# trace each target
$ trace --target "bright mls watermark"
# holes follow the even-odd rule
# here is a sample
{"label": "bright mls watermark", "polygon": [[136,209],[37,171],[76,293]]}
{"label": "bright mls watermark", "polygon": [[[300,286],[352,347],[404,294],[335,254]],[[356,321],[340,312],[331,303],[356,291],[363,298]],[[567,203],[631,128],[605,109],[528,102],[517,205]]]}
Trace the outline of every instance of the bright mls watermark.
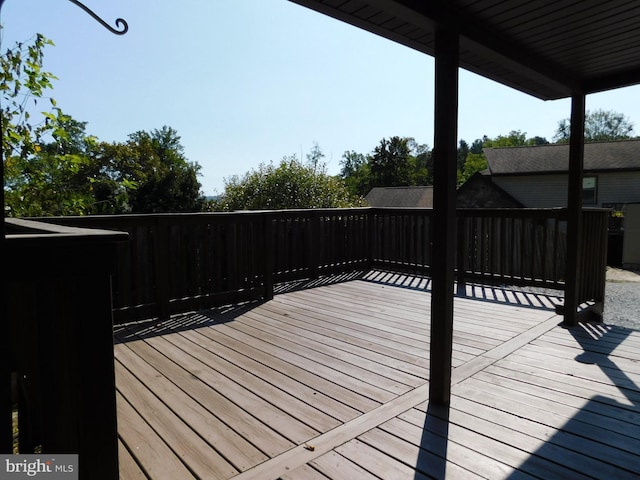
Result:
{"label": "bright mls watermark", "polygon": [[78,480],[78,455],[74,454],[48,455],[44,454],[40,455],[24,455],[0,455],[0,480],[36,479],[59,480]]}

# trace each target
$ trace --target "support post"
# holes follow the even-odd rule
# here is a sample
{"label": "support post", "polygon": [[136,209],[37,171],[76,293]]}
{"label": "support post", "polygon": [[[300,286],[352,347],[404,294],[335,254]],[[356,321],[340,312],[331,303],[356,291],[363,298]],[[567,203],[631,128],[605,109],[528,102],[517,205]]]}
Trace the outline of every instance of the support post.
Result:
{"label": "support post", "polygon": [[581,268],[582,204],[583,172],[584,144],[585,100],[585,95],[581,92],[572,94],[570,129],[568,196],[567,249],[565,284],[564,319],[564,325],[571,326],[577,324],[577,309],[580,303],[579,292],[581,277]]}
{"label": "support post", "polygon": [[438,30],[435,34],[435,92],[434,183],[433,250],[430,355],[430,401],[439,404],[449,404],[451,386],[454,278],[456,233],[456,181],[458,90],[459,37],[457,32],[450,30]]}

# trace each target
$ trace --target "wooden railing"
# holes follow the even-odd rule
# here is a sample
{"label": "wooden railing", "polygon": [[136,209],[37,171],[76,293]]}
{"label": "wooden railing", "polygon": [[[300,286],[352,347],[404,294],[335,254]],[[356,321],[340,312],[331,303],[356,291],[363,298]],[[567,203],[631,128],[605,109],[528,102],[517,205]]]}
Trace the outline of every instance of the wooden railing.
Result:
{"label": "wooden railing", "polygon": [[[356,208],[198,214],[190,214],[66,217],[45,220],[67,225],[127,231],[131,241],[119,247],[118,263],[113,281],[115,322],[160,317],[235,301],[272,297],[274,283],[313,278],[327,274],[377,268],[429,275],[431,266],[432,209]],[[459,209],[458,213],[457,280],[460,286],[467,281],[564,289],[565,283],[567,209]],[[583,273],[580,285],[580,301],[604,298],[607,210],[589,210],[584,212]]]}
{"label": "wooden railing", "polygon": [[[24,454],[78,453],[80,478],[118,479],[118,468],[112,310],[110,281],[115,259],[115,244],[126,241],[127,235],[119,232],[78,229],[22,220],[8,219],[6,224],[7,234],[3,242],[3,318],[0,345],[2,359],[0,379],[2,396],[0,400],[0,452],[9,453],[16,450]],[[16,445],[13,437],[16,426],[18,435]]]}
{"label": "wooden railing", "polygon": [[[0,446],[4,452],[12,449],[11,412],[18,409],[19,451],[32,454],[37,446],[44,452],[80,452],[80,472],[87,472],[90,465],[102,465],[99,472],[92,469],[91,478],[118,478],[112,317],[118,322],[154,318],[236,301],[273,297],[274,283],[314,278],[324,275],[377,268],[429,275],[432,262],[432,211],[428,209],[344,209],[196,214],[71,217],[39,219],[53,224],[12,219],[4,242],[7,273],[4,286],[7,320],[0,342],[2,361],[0,412]],[[567,212],[563,209],[537,210],[458,210],[457,279],[460,286],[468,281],[564,288],[566,249],[575,247],[566,245]],[[578,285],[579,301],[603,302],[608,210],[588,210],[583,213],[581,272]]]}
{"label": "wooden railing", "polygon": [[458,243],[457,247],[458,281],[473,280],[478,282],[501,283],[524,286],[535,286],[560,289],[564,287],[565,271],[567,217],[565,209],[549,209],[545,210],[529,209],[458,209]]}

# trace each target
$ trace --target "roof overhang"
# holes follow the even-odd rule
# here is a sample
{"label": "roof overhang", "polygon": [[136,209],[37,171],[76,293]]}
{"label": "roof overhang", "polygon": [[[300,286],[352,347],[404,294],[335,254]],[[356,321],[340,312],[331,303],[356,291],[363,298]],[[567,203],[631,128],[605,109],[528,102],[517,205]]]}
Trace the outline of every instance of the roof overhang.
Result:
{"label": "roof overhang", "polygon": [[434,32],[439,29],[452,29],[460,33],[460,67],[544,100],[564,98],[576,93],[592,93],[640,83],[640,1],[631,0],[464,0],[289,0],[430,55],[434,54]]}

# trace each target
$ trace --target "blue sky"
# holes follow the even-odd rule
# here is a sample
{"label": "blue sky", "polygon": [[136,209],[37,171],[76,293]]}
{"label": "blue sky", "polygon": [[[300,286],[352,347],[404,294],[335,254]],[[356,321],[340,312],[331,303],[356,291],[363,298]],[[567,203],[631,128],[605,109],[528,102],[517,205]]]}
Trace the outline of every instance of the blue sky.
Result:
{"label": "blue sky", "polygon": [[[119,16],[129,21],[129,34],[116,37],[67,0],[6,0],[2,10],[3,50],[40,32],[56,43],[45,52],[45,68],[59,78],[52,93],[61,108],[76,119],[88,122],[87,131],[104,141],[124,141],[129,133],[170,125],[180,134],[187,158],[202,165],[201,184],[206,195],[223,192],[223,178],[248,171],[263,162],[277,161],[285,155],[305,156],[316,141],[324,153],[330,174],[336,174],[344,151],[371,152],[384,136],[412,136],[419,142],[433,146],[433,58],[283,0],[184,0],[176,3],[163,0],[86,0],[86,4],[112,25]],[[470,142],[485,135],[492,137],[515,130],[552,139],[558,121],[569,116],[569,100],[544,102],[461,69],[458,137]],[[613,110],[626,114],[636,125],[635,134],[640,134],[640,85],[587,97],[587,108]]]}

